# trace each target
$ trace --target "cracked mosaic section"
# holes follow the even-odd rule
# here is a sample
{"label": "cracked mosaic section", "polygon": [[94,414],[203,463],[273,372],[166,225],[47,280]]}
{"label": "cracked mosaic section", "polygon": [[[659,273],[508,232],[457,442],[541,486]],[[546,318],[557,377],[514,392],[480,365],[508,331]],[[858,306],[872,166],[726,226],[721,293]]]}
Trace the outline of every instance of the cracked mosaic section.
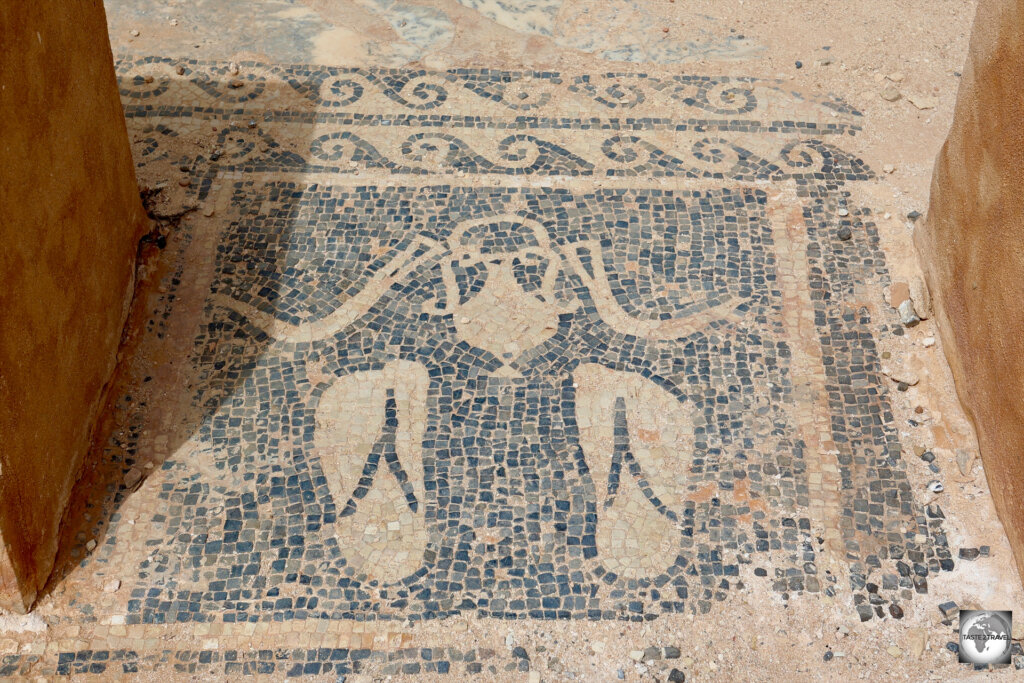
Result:
{"label": "cracked mosaic section", "polygon": [[[883,332],[902,335],[902,327],[890,312],[885,321],[873,321],[866,308],[850,304],[858,300],[857,286],[868,279],[888,284],[885,261],[869,211],[855,209],[849,216],[840,216],[838,209],[847,207],[847,193],[822,192],[820,188],[805,191],[804,220],[815,247],[807,250],[812,289],[822,293],[813,300],[823,352],[833,437],[836,446],[842,490],[842,533],[846,560],[850,563],[850,579],[858,612],[863,620],[885,617],[889,606],[912,599],[914,593],[928,593],[927,577],[955,567],[940,520],[945,516],[937,505],[924,510],[914,500],[893,416],[881,390],[885,384],[871,326],[881,324]],[[854,245],[832,237],[843,226],[857,230],[865,238]]]}

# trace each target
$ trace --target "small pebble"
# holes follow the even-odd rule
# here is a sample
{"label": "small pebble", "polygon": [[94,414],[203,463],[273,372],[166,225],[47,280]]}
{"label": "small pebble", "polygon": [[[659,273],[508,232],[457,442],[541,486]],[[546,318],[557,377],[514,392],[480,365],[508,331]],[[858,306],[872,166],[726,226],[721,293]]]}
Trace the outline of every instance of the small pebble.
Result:
{"label": "small pebble", "polygon": [[971,476],[973,470],[974,458],[968,451],[958,448],[956,460],[961,473],[965,476]]}
{"label": "small pebble", "polygon": [[896,619],[902,619],[904,615],[904,611],[898,604],[892,603],[889,607],[889,611],[892,617]]}
{"label": "small pebble", "polygon": [[852,230],[847,226],[841,226],[837,232],[837,237],[842,241],[847,241],[851,239],[852,235]]}
{"label": "small pebble", "polygon": [[134,37],[138,37],[140,34],[139,30],[133,29],[129,31],[130,35]]}
{"label": "small pebble", "polygon": [[907,218],[913,222],[915,222],[919,219],[922,214],[918,211],[914,210],[907,214]]}
{"label": "small pebble", "polygon": [[189,187],[191,184],[191,180],[187,178],[181,178],[183,179],[179,179],[178,184],[182,187]]}
{"label": "small pebble", "polygon": [[927,486],[928,490],[933,493],[939,493],[943,492],[944,488],[942,484],[936,480],[931,482]]}
{"label": "small pebble", "polygon": [[938,104],[938,98],[924,95],[912,95],[914,94],[908,96],[908,101],[915,107],[921,110],[934,109]]}
{"label": "small pebble", "polygon": [[177,65],[179,66],[176,66],[175,70],[178,75],[184,75],[185,71],[185,67],[181,65]]}
{"label": "small pebble", "polygon": [[920,323],[921,321],[914,308],[912,300],[906,299],[899,305],[898,309],[901,321],[906,327],[913,327]]}
{"label": "small pebble", "polygon": [[96,547],[97,543],[94,539],[90,539],[86,544],[86,547],[88,551],[92,551]]}
{"label": "small pebble", "polygon": [[679,669],[673,668],[670,673],[667,680],[674,683],[684,683],[686,679],[685,673]]}
{"label": "small pebble", "polygon": [[834,658],[834,654],[831,650],[827,650],[823,656],[823,660],[826,662],[830,661]]}
{"label": "small pebble", "polygon": [[935,459],[935,455],[930,451],[925,451],[919,456],[924,462],[929,463],[933,462]]}
{"label": "small pebble", "polygon": [[802,62],[798,60],[798,61],[795,62],[795,66],[797,69],[801,69],[803,66]]}
{"label": "small pebble", "polygon": [[121,583],[119,579],[114,579],[103,585],[103,591],[107,593],[113,593],[120,589]]}
{"label": "small pebble", "polygon": [[849,213],[848,209],[844,208],[839,208],[837,212],[839,216],[844,217],[848,216],[850,214]]}
{"label": "small pebble", "polygon": [[971,561],[975,560],[979,557],[980,553],[978,548],[961,548],[959,551],[959,557],[964,560]]}
{"label": "small pebble", "polygon": [[893,84],[889,84],[880,92],[880,96],[886,101],[893,102],[900,99],[901,95],[898,89]]}

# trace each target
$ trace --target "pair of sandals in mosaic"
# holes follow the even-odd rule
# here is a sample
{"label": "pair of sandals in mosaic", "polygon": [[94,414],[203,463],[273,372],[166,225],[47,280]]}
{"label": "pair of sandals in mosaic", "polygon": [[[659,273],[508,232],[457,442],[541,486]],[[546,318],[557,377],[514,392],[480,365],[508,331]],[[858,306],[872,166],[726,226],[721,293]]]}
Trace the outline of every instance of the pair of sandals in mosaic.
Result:
{"label": "pair of sandals in mosaic", "polygon": [[[317,412],[316,450],[337,509],[335,527],[339,551],[356,578],[381,585],[398,582],[427,565],[428,526],[425,515],[426,490],[421,452],[427,417],[428,374],[423,365],[396,360],[379,370],[338,378],[322,396]],[[596,561],[607,570],[628,579],[661,574],[675,561],[679,550],[678,510],[683,502],[686,466],[693,447],[690,414],[675,396],[640,376],[590,364],[579,367],[573,377],[577,385],[576,414],[580,445],[595,485],[597,497]]]}
{"label": "pair of sandals in mosaic", "polygon": [[[654,339],[682,339],[714,321],[737,321],[746,309],[735,301],[709,302],[703,310],[680,318],[643,320],[632,317],[618,302],[603,267],[602,245],[590,239],[567,246],[554,246],[540,222],[515,215],[500,215],[464,222],[444,242],[419,237],[370,276],[360,291],[324,319],[298,326],[233,298],[217,295],[216,302],[243,314],[277,340],[304,341],[327,338],[363,316],[398,283],[420,270],[439,263],[447,298],[444,307],[433,301],[427,313],[452,316],[460,339],[501,357],[538,345],[555,333],[561,314],[580,308],[582,301],[559,303],[553,289],[558,272],[564,272],[590,292],[589,301],[603,321],[618,333]],[[335,528],[340,552],[354,576],[382,585],[402,580],[425,566],[428,540],[422,446],[427,420],[429,377],[425,366],[409,361],[393,361],[381,368],[337,378],[321,397],[316,416],[316,450],[333,499],[338,508]],[[596,559],[606,571],[628,578],[657,576],[676,560],[680,543],[676,513],[685,502],[686,468],[694,444],[690,406],[654,382],[637,374],[589,363],[578,366],[573,374],[579,445],[594,482],[597,501]],[[488,273],[485,288],[461,304],[451,261],[479,262]],[[515,265],[530,256],[545,262],[539,291],[527,292],[514,273]],[[502,251],[475,245],[472,236],[506,237],[515,228],[524,244]],[[510,377],[516,373],[505,365],[494,377]],[[473,322],[484,318],[494,324],[484,330]]]}

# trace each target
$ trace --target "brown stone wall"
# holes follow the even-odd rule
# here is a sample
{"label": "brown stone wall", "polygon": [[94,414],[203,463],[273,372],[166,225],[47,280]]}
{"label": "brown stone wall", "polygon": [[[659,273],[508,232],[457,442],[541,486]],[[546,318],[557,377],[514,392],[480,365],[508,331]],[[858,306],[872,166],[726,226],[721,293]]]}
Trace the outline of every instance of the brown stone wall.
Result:
{"label": "brown stone wall", "polygon": [[976,427],[984,466],[997,509],[1012,544],[1019,569],[1024,575],[1024,0],[980,0],[973,29],[968,58],[959,91],[952,128],[936,162],[928,218],[915,237],[927,281],[937,307],[940,330],[962,402]]}
{"label": "brown stone wall", "polygon": [[57,2],[0,2],[0,539],[0,605],[19,610],[29,607],[51,571],[60,519],[86,449],[103,390],[112,373],[131,290],[137,242],[146,222],[136,186],[101,0],[61,0]]}

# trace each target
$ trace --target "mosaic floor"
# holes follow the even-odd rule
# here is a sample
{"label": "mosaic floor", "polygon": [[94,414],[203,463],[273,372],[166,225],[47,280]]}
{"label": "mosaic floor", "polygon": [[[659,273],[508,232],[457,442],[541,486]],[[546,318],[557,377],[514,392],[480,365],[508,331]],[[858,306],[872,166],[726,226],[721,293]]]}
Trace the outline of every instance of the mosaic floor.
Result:
{"label": "mosaic floor", "polygon": [[[806,595],[839,601],[855,623],[897,620],[929,593],[929,581],[954,568],[941,508],[914,494],[882,370],[881,339],[905,334],[895,310],[866,304],[866,293],[890,284],[874,214],[851,199],[851,188],[877,177],[849,148],[862,129],[861,113],[837,98],[812,96],[772,79],[704,75],[663,66],[619,72],[343,68],[120,55],[116,68],[139,169],[167,168],[166,184],[148,191],[185,193],[187,215],[145,247],[163,250],[153,292],[137,319],[147,364],[130,364],[101,456],[78,489],[82,523],[66,530],[64,593],[77,613],[56,620],[45,645],[1,658],[0,675],[348,676],[559,677],[521,647],[458,639],[465,618],[492,623],[624,624],[674,618],[714,618],[736,593],[760,584],[780,611]],[[663,679],[682,653],[664,643],[636,656]],[[426,645],[410,634],[437,624],[457,635],[443,646]],[[74,592],[89,583],[105,586],[102,594]]]}

